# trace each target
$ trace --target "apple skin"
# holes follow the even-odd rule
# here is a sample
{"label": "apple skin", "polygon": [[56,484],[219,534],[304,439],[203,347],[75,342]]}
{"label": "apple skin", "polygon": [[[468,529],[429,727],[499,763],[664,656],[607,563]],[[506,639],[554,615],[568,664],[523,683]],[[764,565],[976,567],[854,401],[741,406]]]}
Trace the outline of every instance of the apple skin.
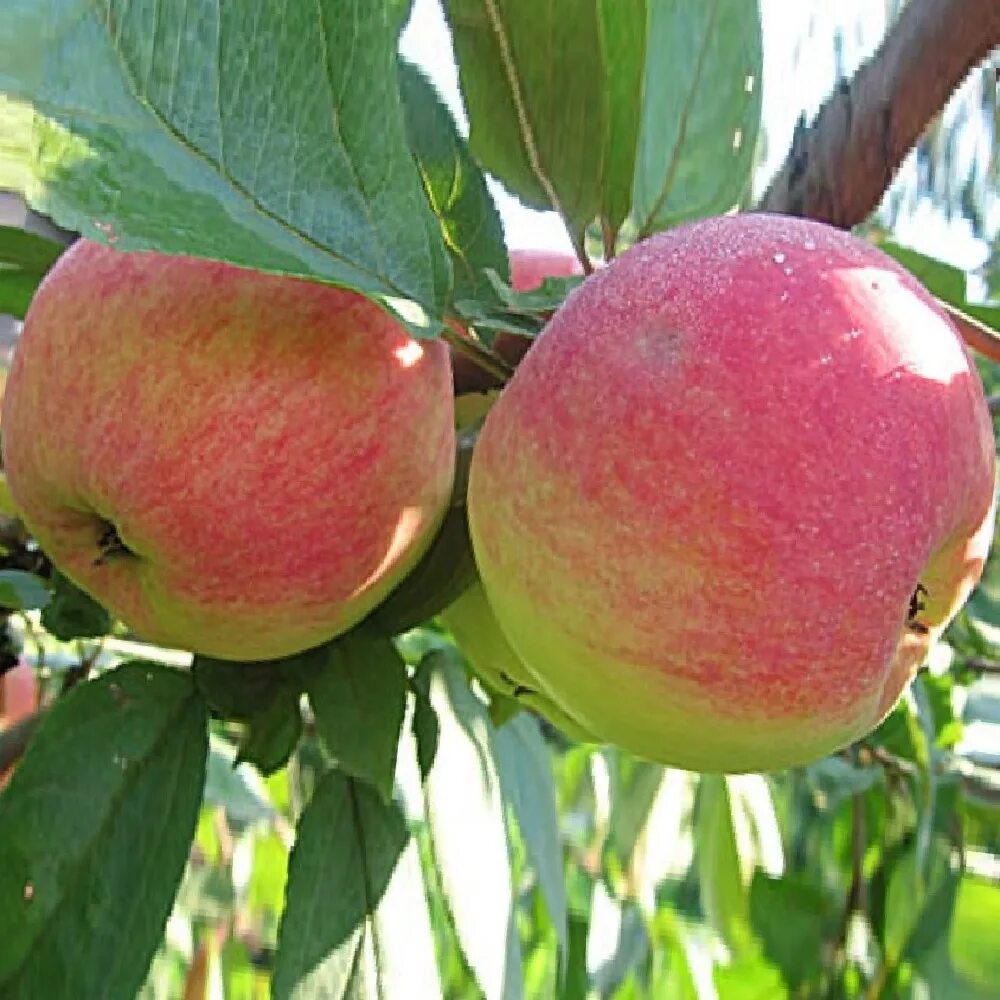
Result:
{"label": "apple skin", "polygon": [[[9,487],[23,518],[43,549],[68,576],[149,641],[236,661],[278,658],[318,644],[348,629],[382,600],[424,554],[447,507],[453,476],[455,448],[450,361],[443,341],[415,341],[397,321],[364,297],[346,290],[201,259],[148,252],[124,253],[81,240],[58,261],[32,301],[9,377],[3,406],[4,460]],[[102,557],[111,524],[127,550]]]}
{"label": "apple skin", "polygon": [[541,691],[538,681],[528,672],[505,638],[490,607],[481,584],[477,582],[469,588],[438,617],[451,632],[475,672],[490,689],[515,699],[521,705],[547,718],[570,738],[584,742],[595,742],[594,737]]}
{"label": "apple skin", "polygon": [[[26,660],[19,658],[17,663],[0,677],[0,730],[7,729],[37,710],[39,703],[39,692],[34,670]],[[0,789],[4,788],[17,765],[15,764],[0,772]]]}
{"label": "apple skin", "polygon": [[[508,641],[552,699],[596,736],[655,761],[695,770],[733,772],[784,768],[813,760],[868,733],[891,709],[934,639],[962,605],[981,573],[992,537],[995,472],[992,427],[978,376],[955,329],[925,289],[890,259],[863,241],[818,223],[769,215],[742,215],[691,223],[638,244],[574,291],[548,325],[486,418],[472,461],[468,505],[475,555],[487,595]],[[917,584],[927,589],[913,629],[907,623]]]}

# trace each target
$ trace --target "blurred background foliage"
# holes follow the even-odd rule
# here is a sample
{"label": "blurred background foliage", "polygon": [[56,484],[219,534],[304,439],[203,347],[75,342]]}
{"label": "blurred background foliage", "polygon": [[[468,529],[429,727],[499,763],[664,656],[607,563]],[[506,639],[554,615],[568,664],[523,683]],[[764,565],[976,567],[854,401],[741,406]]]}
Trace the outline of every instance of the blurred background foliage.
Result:
{"label": "blurred background foliage", "polygon": [[[466,668],[446,632],[433,625],[403,635],[398,646],[413,668],[431,658],[442,681],[433,700],[453,772],[421,781],[413,739],[401,746],[396,788],[418,847],[443,995],[458,1000],[529,997],[592,1000],[890,997],[992,1000],[1000,995],[1000,558],[995,550],[981,584],[901,703],[878,730],[861,743],[803,769],[769,775],[701,776],[652,765],[611,749],[573,745],[552,727],[525,713],[495,728],[482,701],[463,699],[452,681]],[[248,764],[235,764],[238,733],[231,724],[216,723],[198,835],[171,918],[141,996],[148,998],[266,998],[293,834],[315,770],[315,747],[307,737],[287,769],[265,779]],[[973,300],[1000,299],[1000,128],[995,65],[972,74],[909,157],[870,226],[926,251],[930,243],[961,267]],[[805,116],[871,52],[901,4],[886,3],[803,4],[784,31],[782,60],[798,75],[819,52],[832,71],[821,79],[810,67],[808,89],[785,83],[785,93],[801,94]],[[93,665],[109,665],[135,651],[126,635],[61,643],[28,611],[9,615],[4,649],[23,652],[48,699]],[[758,192],[784,155],[791,121],[765,113],[753,187]],[[499,874],[511,874],[512,894],[503,891],[482,855],[483,844],[500,844]],[[763,4],[766,53],[777,44],[768,25],[789,12],[783,2]],[[458,765],[464,752],[483,765],[473,791]],[[1000,394],[999,366],[979,362],[988,395]],[[21,714],[8,685],[3,708],[8,725]],[[9,202],[7,222],[20,223],[17,204]],[[87,606],[64,609],[69,614],[94,614]],[[460,835],[442,836],[446,820]]]}

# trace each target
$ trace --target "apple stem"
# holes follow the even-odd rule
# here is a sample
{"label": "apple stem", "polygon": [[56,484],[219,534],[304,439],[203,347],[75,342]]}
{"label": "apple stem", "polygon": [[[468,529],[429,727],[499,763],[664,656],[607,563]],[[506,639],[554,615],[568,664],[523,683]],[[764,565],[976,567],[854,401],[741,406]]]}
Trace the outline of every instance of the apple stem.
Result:
{"label": "apple stem", "polygon": [[466,357],[479,367],[498,380],[504,385],[513,373],[514,369],[501,358],[470,336],[460,333],[449,326],[442,335],[443,339],[456,351]]}
{"label": "apple stem", "polygon": [[130,556],[135,555],[122,540],[115,525],[111,522],[102,520],[102,528],[97,541],[100,554],[93,562],[93,566],[100,566],[105,564],[110,560],[123,556]]}

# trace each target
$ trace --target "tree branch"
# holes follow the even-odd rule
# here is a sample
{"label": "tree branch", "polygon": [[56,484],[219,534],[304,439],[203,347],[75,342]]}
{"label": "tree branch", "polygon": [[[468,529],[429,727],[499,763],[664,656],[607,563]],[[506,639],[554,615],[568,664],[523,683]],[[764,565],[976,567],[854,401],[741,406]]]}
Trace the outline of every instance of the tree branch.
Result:
{"label": "tree branch", "polygon": [[800,124],[787,159],[761,200],[759,210],[806,216],[847,229],[863,221],[879,203],[900,163],[967,73],[1000,44],[1000,4],[995,0],[910,0],[874,56],[848,82],[844,82],[824,104],[811,128]]}

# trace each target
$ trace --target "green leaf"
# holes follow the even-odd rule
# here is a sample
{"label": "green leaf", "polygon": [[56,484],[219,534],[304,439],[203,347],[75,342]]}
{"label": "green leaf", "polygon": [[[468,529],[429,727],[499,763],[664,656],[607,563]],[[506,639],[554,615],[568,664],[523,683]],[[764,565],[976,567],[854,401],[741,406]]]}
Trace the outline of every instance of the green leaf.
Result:
{"label": "green leaf", "polygon": [[633,188],[632,221],[640,238],[690,219],[718,214],[734,207],[747,187],[760,123],[762,60],[761,24],[758,3],[745,0],[708,0],[704,3],[677,3],[672,0],[648,0],[649,16],[645,67],[643,120]]}
{"label": "green leaf", "polygon": [[212,711],[220,718],[242,722],[243,732],[239,749],[238,762],[246,761],[255,765],[267,776],[286,764],[300,737],[302,727],[300,700],[309,679],[319,673],[324,663],[324,646],[282,659],[245,663],[195,656],[192,669],[195,682]]}
{"label": "green leaf", "polygon": [[633,178],[642,117],[644,68],[646,56],[647,0],[597,0],[602,61],[607,71],[603,97],[606,104],[602,159],[603,163],[601,209],[602,227],[611,239],[617,233],[631,206]]}
{"label": "green leaf", "polygon": [[279,699],[255,715],[239,745],[237,763],[247,762],[253,764],[265,776],[272,774],[286,765],[302,734],[302,718],[297,700]]}
{"label": "green leaf", "polygon": [[806,767],[804,773],[807,781],[826,809],[833,810],[843,802],[854,795],[860,794],[877,785],[884,783],[884,772],[878,766],[862,767],[838,755],[825,758]]}
{"label": "green leaf", "polygon": [[564,861],[556,803],[556,794],[550,753],[541,735],[538,720],[522,712],[494,734],[497,764],[503,790],[513,809],[532,866],[537,876],[542,895],[564,957],[567,950],[567,905],[564,878]]}
{"label": "green leaf", "polygon": [[996,948],[997,930],[1000,926],[1000,885],[981,878],[966,875],[961,879],[957,892],[954,914],[948,933],[948,950],[955,969],[977,986],[991,995],[1000,995],[1000,950]]}
{"label": "green leaf", "polygon": [[45,607],[50,600],[51,594],[41,579],[33,574],[22,570],[0,570],[0,606],[16,610],[31,610]]}
{"label": "green leaf", "polygon": [[187,674],[137,660],[75,688],[46,715],[0,802],[0,992],[5,996],[87,999],[132,996],[138,991],[161,937],[188,854],[204,783],[207,742],[207,711]]}
{"label": "green leaf", "polygon": [[112,627],[112,618],[108,611],[89,595],[78,587],[58,570],[54,570],[50,582],[52,589],[52,598],[41,611],[41,623],[46,630],[57,639],[64,641],[80,638],[92,638],[102,636],[110,632]]}
{"label": "green leaf", "polygon": [[901,264],[935,295],[954,305],[961,307],[966,303],[966,276],[964,271],[937,259],[903,246],[890,239],[878,241],[878,247]]}
{"label": "green leaf", "polygon": [[0,226],[0,313],[23,319],[35,290],[48,270],[65,248],[58,243],[16,227]]}
{"label": "green leaf", "polygon": [[389,638],[360,628],[343,635],[325,647],[325,664],[307,682],[307,692],[315,716],[316,730],[326,750],[344,772],[372,784],[387,800],[392,793],[398,744],[406,707],[407,676],[405,664]]}
{"label": "green leaf", "polygon": [[749,896],[743,881],[736,841],[729,790],[724,775],[708,774],[702,777],[698,793],[695,826],[696,857],[702,907],[708,922],[734,955],[745,955],[751,942]]}
{"label": "green leaf", "polygon": [[785,988],[780,971],[759,954],[743,958],[730,966],[717,966],[713,972],[713,979],[718,991],[718,996],[727,1000],[784,1000],[790,996],[789,991]]}
{"label": "green leaf", "polygon": [[324,774],[300,821],[296,843],[290,858],[285,904],[272,983],[274,1000],[321,997],[390,1000],[396,997],[430,1000],[441,996],[429,916],[415,841],[411,841],[400,806],[385,802],[373,789],[335,770]]}
{"label": "green leaf", "polygon": [[426,780],[437,754],[440,732],[440,728],[436,713],[430,699],[430,685],[433,674],[434,664],[434,657],[429,655],[423,658],[412,676],[410,685],[414,698],[414,706],[412,720],[412,728],[415,738],[418,767],[422,779]]}
{"label": "green leaf", "polygon": [[639,836],[646,825],[657,794],[664,779],[664,768],[660,765],[644,761],[617,750],[609,750],[605,751],[612,779],[612,798],[608,837],[609,846],[613,849],[623,869],[629,868]]}
{"label": "green leaf", "polygon": [[501,220],[486,185],[485,178],[456,129],[450,114],[431,83],[415,66],[401,59],[399,63],[399,81],[408,138],[431,208],[439,220],[445,245],[451,255],[456,296],[475,298],[488,287],[481,271],[489,267],[508,280],[509,265]]}
{"label": "green leaf", "polygon": [[[157,4],[95,5],[88,0],[8,0],[0,43],[0,91],[35,108],[32,118],[15,108],[5,116],[19,131],[0,146],[0,180],[15,180],[31,205],[53,217],[62,226],[126,249],[156,249],[222,259],[265,270],[321,278],[384,297],[412,299],[439,318],[449,295],[450,266],[408,150],[395,75],[396,21],[385,4],[320,0],[313,4],[277,4],[254,0],[234,6],[202,0],[161,0]],[[436,322],[421,331],[436,333]]]}
{"label": "green leaf", "polygon": [[588,912],[573,912],[569,914],[568,929],[568,941],[566,970],[562,990],[559,995],[559,1000],[586,1000],[589,989],[589,977],[587,967],[587,943],[590,925]]}
{"label": "green leaf", "polygon": [[470,146],[477,159],[521,199],[533,207],[557,210],[580,242],[585,225],[598,213],[601,201],[601,156],[607,129],[600,31],[595,0],[514,0],[484,4],[476,0],[446,0],[445,5],[459,65],[460,80],[470,123]]}
{"label": "green leaf", "polygon": [[766,957],[781,970],[786,984],[793,991],[823,969],[822,944],[835,928],[839,913],[835,901],[822,889],[798,874],[788,874],[781,878],[771,878],[758,869],[752,880],[750,890],[750,910],[753,928],[763,944]]}
{"label": "green leaf", "polygon": [[493,733],[485,707],[472,693],[464,673],[451,656],[438,652],[431,654],[434,668],[429,693],[440,724],[439,748],[425,783],[425,797],[434,858],[438,867],[443,893],[453,920],[460,947],[487,1000],[517,1000],[521,995],[521,954],[516,929],[509,846]]}

